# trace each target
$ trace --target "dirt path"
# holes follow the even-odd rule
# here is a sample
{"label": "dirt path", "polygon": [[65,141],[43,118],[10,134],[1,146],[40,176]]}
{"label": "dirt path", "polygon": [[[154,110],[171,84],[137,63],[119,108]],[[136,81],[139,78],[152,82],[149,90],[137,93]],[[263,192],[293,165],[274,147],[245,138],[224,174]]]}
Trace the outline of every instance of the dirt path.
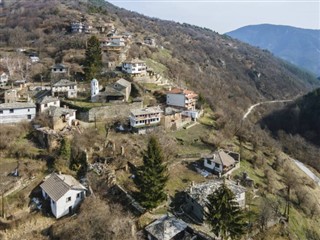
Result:
{"label": "dirt path", "polygon": [[277,103],[286,102],[290,102],[294,100],[272,100],[274,101],[270,101],[260,102],[255,104],[249,107],[245,114],[244,114],[242,119],[245,120],[248,116],[254,109],[256,107],[263,104]]}
{"label": "dirt path", "polygon": [[310,170],[301,162],[297,160],[290,157],[290,161],[291,159],[303,172],[311,178],[314,182],[320,186],[320,178],[317,176]]}

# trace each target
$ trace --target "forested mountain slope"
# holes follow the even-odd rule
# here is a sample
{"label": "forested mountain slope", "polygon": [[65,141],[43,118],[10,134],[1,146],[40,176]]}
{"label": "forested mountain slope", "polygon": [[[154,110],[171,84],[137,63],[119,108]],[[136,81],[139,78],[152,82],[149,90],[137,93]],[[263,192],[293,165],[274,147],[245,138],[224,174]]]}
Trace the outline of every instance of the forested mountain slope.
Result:
{"label": "forested mountain slope", "polygon": [[310,71],[320,77],[320,30],[315,30],[298,28],[287,26],[264,24],[260,25],[256,25],[246,26],[227,33],[227,35],[240,40],[249,44],[255,46],[268,50],[277,56],[294,64]]}
{"label": "forested mountain slope", "polygon": [[[130,57],[150,58],[166,67],[163,74],[174,80],[180,85],[186,85],[199,92],[204,99],[214,108],[223,110],[223,115],[235,120],[240,119],[242,114],[248,106],[259,101],[269,99],[282,99],[291,98],[307,92],[320,83],[314,77],[276,58],[270,53],[240,42],[224,35],[220,35],[208,29],[148,17],[116,7],[101,0],[79,1],[55,1],[41,0],[34,3],[27,1],[11,1],[4,10],[6,16],[5,23],[6,27],[1,30],[1,38],[2,46],[18,46],[24,43],[33,44],[42,55],[54,58],[58,62],[64,51],[71,48],[78,49],[83,49],[85,44],[85,37],[71,36],[66,31],[71,22],[81,17],[88,18],[103,18],[114,22],[116,27],[132,33],[134,39],[143,36],[153,36],[157,38],[157,43],[163,47],[167,54],[157,54],[152,54],[144,48],[132,45]],[[21,31],[21,37],[17,36],[16,27]]]}
{"label": "forested mountain slope", "polygon": [[[278,138],[286,150],[298,158],[303,160],[313,166],[320,171],[319,162],[320,130],[320,87],[312,92],[298,99],[294,102],[279,110],[272,113],[261,120],[261,125],[268,128],[272,132],[274,136]],[[309,146],[308,142],[313,144],[316,146]]]}

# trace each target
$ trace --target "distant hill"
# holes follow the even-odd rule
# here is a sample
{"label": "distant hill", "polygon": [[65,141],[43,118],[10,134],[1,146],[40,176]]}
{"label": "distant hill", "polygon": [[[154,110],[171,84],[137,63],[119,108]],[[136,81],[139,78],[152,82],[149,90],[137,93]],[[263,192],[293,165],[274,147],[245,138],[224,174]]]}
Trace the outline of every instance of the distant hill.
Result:
{"label": "distant hill", "polygon": [[230,32],[227,35],[254,46],[269,50],[271,52],[275,55],[291,63],[301,67],[319,76],[320,76],[320,30],[316,30],[304,29],[287,26],[264,24],[256,25],[246,26]]}

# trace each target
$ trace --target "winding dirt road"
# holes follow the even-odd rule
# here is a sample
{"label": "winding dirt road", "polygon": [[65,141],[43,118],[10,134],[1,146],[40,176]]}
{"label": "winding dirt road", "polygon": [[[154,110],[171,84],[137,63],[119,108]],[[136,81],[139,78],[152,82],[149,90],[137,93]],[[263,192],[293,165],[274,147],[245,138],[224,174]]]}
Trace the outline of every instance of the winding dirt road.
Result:
{"label": "winding dirt road", "polygon": [[249,107],[246,113],[244,114],[242,119],[245,120],[250,113],[251,113],[254,108],[258,106],[264,104],[277,103],[286,102],[290,102],[294,100],[273,100],[271,101],[266,101],[257,103]]}

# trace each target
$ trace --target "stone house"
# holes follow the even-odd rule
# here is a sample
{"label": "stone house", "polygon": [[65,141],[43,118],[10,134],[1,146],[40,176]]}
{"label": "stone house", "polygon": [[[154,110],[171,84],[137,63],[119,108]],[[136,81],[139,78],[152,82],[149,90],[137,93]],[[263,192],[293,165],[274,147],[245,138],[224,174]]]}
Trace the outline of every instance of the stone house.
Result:
{"label": "stone house", "polygon": [[147,71],[147,67],[145,61],[139,60],[140,59],[135,59],[131,61],[126,61],[122,63],[122,71],[129,74],[136,75],[146,75]]}
{"label": "stone house", "polygon": [[51,107],[49,106],[60,107],[60,100],[58,98],[49,96],[46,96],[40,99],[36,102],[37,108],[37,112],[41,113],[42,112],[49,109]]}
{"label": "stone house", "polygon": [[18,90],[16,89],[8,89],[4,91],[4,103],[13,103],[17,102],[19,98],[18,94]]}
{"label": "stone house", "polygon": [[159,106],[155,107],[149,107],[141,109],[137,109],[131,110],[130,117],[129,115],[130,125],[131,127],[140,134],[143,134],[153,129],[160,124],[161,119],[162,115],[163,112]]}
{"label": "stone house", "polygon": [[202,156],[204,163],[204,165],[205,169],[211,172],[221,175],[225,174],[240,164],[240,155],[237,153],[226,151],[220,149],[211,154],[205,155]]}
{"label": "stone house", "polygon": [[143,43],[146,45],[154,47],[156,46],[156,42],[155,38],[149,37],[145,37]]}
{"label": "stone house", "polygon": [[165,108],[164,115],[162,119],[162,122],[165,128],[165,129],[174,130],[172,131],[180,129],[184,126],[192,121],[192,119],[183,115],[181,110],[170,107],[166,107],[168,108]]}
{"label": "stone house", "polygon": [[71,126],[75,122],[76,118],[76,110],[67,108],[56,107],[54,106],[50,106],[48,110],[48,114],[50,121],[50,127],[55,130],[60,130],[67,126]]}
{"label": "stone house", "polygon": [[241,208],[245,208],[245,195],[246,189],[243,187],[232,181],[219,179],[220,180],[212,180],[202,183],[196,184],[192,184],[186,192],[185,197],[185,204],[183,205],[183,209],[187,214],[191,215],[193,219],[197,220],[199,223],[203,223],[204,219],[204,212],[206,208],[207,197],[220,187],[225,181],[226,186],[233,192],[235,196],[235,200]]}
{"label": "stone house", "polygon": [[84,199],[86,195],[86,191],[87,189],[74,178],[71,176],[62,174],[52,173],[45,178],[43,183],[40,186],[42,193],[43,197],[50,202],[51,211],[56,218],[60,218],[68,214],[72,214],[75,208],[79,206]]}
{"label": "stone house", "polygon": [[7,123],[17,123],[23,121],[30,121],[35,117],[36,111],[36,106],[34,103],[30,103],[26,102],[27,103],[18,102],[14,102],[16,103],[6,103],[0,104],[0,124]]}
{"label": "stone house", "polygon": [[145,228],[146,235],[148,240],[182,240],[186,234],[185,231],[187,229],[188,225],[183,221],[173,216],[164,215],[147,226]]}
{"label": "stone house", "polygon": [[69,76],[69,67],[66,66],[66,65],[59,63],[60,64],[56,64],[51,67],[51,75],[54,76],[60,76],[58,77],[65,76],[65,77]]}
{"label": "stone house", "polygon": [[57,97],[76,98],[77,96],[77,84],[76,82],[72,82],[66,79],[61,79],[61,80],[53,84],[52,85],[51,92],[52,96]]}
{"label": "stone house", "polygon": [[7,85],[9,77],[7,73],[1,70],[0,71],[0,87]]}

